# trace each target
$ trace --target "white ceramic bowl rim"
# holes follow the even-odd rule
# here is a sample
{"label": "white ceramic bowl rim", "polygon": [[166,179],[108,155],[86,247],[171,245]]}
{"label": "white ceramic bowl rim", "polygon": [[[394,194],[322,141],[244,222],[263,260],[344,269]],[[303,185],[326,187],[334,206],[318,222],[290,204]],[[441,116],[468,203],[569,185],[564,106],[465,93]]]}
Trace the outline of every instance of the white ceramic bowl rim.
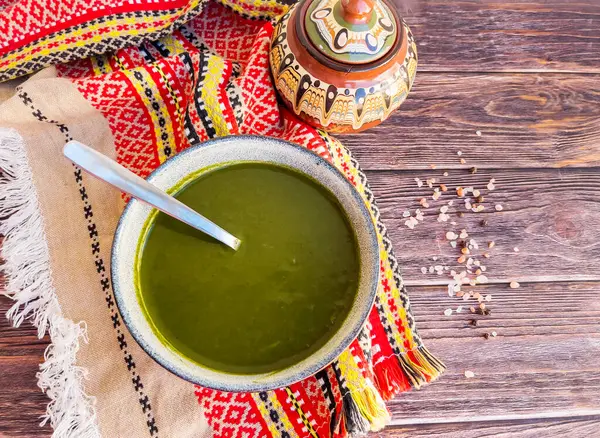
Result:
{"label": "white ceramic bowl rim", "polygon": [[111,264],[111,273],[115,299],[123,319],[133,337],[146,352],[161,365],[182,378],[199,385],[225,391],[263,391],[286,386],[314,374],[334,361],[358,335],[372,308],[377,290],[379,270],[379,250],[377,236],[371,215],[360,195],[351,183],[330,163],[309,150],[285,141],[267,137],[251,136],[232,136],[218,138],[187,149],[164,163],[148,177],[148,181],[163,190],[169,190],[189,175],[210,166],[235,162],[263,162],[288,167],[307,175],[329,189],[343,208],[356,235],[360,262],[360,275],[357,296],[348,316],[339,329],[321,348],[302,361],[285,369],[263,374],[246,375],[225,373],[202,366],[188,359],[162,343],[155,334],[142,310],[136,294],[135,275],[135,257],[144,225],[152,211],[151,207],[135,199],[129,201],[119,221],[113,242]]}

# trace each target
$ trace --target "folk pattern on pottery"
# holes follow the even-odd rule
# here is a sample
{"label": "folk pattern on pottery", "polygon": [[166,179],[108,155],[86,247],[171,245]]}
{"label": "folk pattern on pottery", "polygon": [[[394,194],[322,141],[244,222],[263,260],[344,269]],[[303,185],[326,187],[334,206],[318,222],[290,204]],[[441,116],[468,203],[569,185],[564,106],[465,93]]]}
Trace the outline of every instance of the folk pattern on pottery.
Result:
{"label": "folk pattern on pottery", "polygon": [[[297,115],[310,124],[333,133],[357,132],[379,124],[390,116],[405,100],[414,82],[417,64],[417,51],[413,34],[402,19],[398,28],[399,38],[405,39],[406,55],[401,61],[392,58],[388,64],[381,67],[386,71],[379,73],[369,86],[364,86],[364,78],[370,74],[363,71],[352,71],[341,73],[323,65],[318,76],[306,69],[313,67],[298,60],[299,44],[295,43],[297,29],[295,28],[294,13],[298,13],[298,6],[294,6],[280,20],[275,27],[271,43],[270,56],[270,64],[276,88],[286,105]],[[310,55],[304,53],[304,62]],[[360,82],[360,86],[355,85]]]}
{"label": "folk pattern on pottery", "polygon": [[379,58],[389,52],[396,38],[396,25],[394,17],[387,5],[380,1],[375,1],[371,12],[365,23],[358,26],[345,20],[343,7],[339,0],[321,0],[313,2],[309,7],[305,19],[305,27],[310,40],[325,55],[337,60],[354,64],[368,62]]}

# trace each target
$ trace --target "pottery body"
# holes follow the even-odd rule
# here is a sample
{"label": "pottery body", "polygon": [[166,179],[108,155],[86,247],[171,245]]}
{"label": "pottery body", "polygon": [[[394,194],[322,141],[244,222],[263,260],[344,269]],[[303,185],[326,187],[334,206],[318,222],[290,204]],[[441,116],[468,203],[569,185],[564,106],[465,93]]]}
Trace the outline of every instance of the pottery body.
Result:
{"label": "pottery body", "polygon": [[382,0],[304,0],[290,9],[276,24],[272,38],[270,53],[270,64],[276,87],[285,104],[297,115],[314,126],[334,133],[355,132],[365,130],[382,122],[405,100],[414,81],[417,65],[417,51],[413,35],[404,21],[399,18],[393,6]]}

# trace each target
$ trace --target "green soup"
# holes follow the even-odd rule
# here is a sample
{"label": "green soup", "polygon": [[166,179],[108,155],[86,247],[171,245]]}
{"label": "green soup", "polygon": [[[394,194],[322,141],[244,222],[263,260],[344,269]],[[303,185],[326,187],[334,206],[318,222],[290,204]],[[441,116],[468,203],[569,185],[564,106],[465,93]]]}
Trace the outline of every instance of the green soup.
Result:
{"label": "green soup", "polygon": [[302,360],[325,344],[343,323],[354,301],[358,284],[359,263],[355,236],[341,208],[330,193],[312,180],[292,170],[260,163],[239,163],[205,173],[177,193],[176,197],[241,239],[243,243],[237,252],[161,212],[153,218],[144,242],[139,265],[139,293],[148,318],[163,341],[193,361],[220,371],[241,374],[263,373],[283,369]]}

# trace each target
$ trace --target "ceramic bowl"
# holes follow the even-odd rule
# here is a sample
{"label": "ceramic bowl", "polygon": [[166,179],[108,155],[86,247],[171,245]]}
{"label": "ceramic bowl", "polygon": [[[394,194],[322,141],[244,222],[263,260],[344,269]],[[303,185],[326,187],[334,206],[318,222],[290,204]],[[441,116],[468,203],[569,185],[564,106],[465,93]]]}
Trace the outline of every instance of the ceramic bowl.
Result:
{"label": "ceramic bowl", "polygon": [[284,141],[264,137],[246,136],[236,136],[216,139],[186,150],[163,164],[148,177],[148,181],[159,188],[166,191],[176,186],[188,176],[200,170],[234,162],[264,162],[291,168],[317,181],[332,193],[345,211],[349,221],[356,234],[360,265],[359,283],[356,298],[346,319],[340,328],[324,346],[302,361],[285,369],[265,374],[231,374],[201,366],[163,344],[152,328],[142,309],[136,288],[136,254],[144,235],[144,227],[152,211],[151,207],[135,199],[129,202],[119,221],[113,244],[111,265],[113,286],[117,304],[123,319],[132,335],[142,348],[161,365],[175,374],[195,384],[225,391],[262,391],[286,386],[314,374],[335,360],[356,337],[366,320],[374,302],[378,282],[379,262],[379,252],[376,232],[370,213],[358,192],[337,169],[325,160],[308,150]]}

